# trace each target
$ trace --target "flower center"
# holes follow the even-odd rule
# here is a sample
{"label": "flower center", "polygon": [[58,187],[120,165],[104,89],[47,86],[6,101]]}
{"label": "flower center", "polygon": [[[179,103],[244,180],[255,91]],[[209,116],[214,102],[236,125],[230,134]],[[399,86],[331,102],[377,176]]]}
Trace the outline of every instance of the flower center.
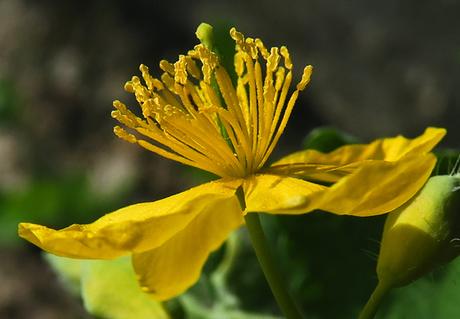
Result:
{"label": "flower center", "polygon": [[[133,132],[131,133],[117,125],[113,130],[117,136],[147,149],[167,158],[208,171],[223,177],[244,177],[257,171],[264,165],[284,130],[299,92],[308,84],[312,70],[311,66],[305,67],[302,78],[286,104],[288,92],[292,79],[292,65],[287,47],[272,47],[269,52],[260,39],[246,38],[232,27],[230,34],[236,43],[236,53],[234,59],[237,78],[236,89],[227,72],[220,64],[217,55],[209,50],[203,44],[198,45],[186,55],[181,55],[176,63],[172,64],[164,60],[160,62],[160,67],[164,72],[160,79],[153,78],[144,64],[139,67],[145,84],[136,76],[126,83],[125,90],[134,94],[141,108],[142,118],[131,112],[121,101],[113,101],[116,110],[112,112],[112,116]],[[140,138],[139,135],[149,139]]]}

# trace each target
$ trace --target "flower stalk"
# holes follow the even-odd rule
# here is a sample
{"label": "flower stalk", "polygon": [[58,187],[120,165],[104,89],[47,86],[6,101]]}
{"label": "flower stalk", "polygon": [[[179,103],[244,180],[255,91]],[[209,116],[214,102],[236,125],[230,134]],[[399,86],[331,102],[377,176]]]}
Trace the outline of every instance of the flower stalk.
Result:
{"label": "flower stalk", "polygon": [[391,288],[390,286],[386,285],[381,282],[380,281],[370,297],[368,301],[363,309],[360,314],[359,319],[373,319],[375,316],[377,312],[379,306],[384,297],[385,297]]}
{"label": "flower stalk", "polygon": [[254,249],[260,265],[273,294],[281,310],[287,319],[302,319],[303,317],[286,289],[283,278],[275,262],[271,253],[262,227],[260,221],[258,213],[250,213],[245,216],[246,224],[251,240]]}

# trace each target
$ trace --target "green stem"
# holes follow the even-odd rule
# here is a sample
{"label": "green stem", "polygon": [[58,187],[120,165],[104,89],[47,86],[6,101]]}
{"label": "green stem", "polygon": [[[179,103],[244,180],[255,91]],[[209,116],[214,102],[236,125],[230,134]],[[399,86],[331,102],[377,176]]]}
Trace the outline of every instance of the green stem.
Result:
{"label": "green stem", "polygon": [[363,309],[360,314],[359,319],[373,319],[375,316],[377,312],[379,306],[383,298],[384,298],[391,288],[389,285],[383,284],[380,281],[370,297],[368,301]]}
{"label": "green stem", "polygon": [[274,261],[269,249],[259,217],[258,213],[250,213],[245,216],[246,224],[257,258],[273,294],[281,310],[287,319],[301,319],[302,316],[290,296],[284,284],[285,280],[282,276]]}

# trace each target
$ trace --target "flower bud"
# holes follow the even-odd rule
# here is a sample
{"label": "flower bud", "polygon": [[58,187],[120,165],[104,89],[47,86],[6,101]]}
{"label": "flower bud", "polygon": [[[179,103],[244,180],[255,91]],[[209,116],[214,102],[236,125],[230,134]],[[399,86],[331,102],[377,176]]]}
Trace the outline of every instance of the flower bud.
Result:
{"label": "flower bud", "polygon": [[359,316],[360,319],[368,319],[373,318],[381,301],[390,289],[406,285],[414,281],[432,270],[438,265],[445,264],[460,254],[460,245],[456,245],[460,240],[460,173],[431,177],[420,191],[411,199],[399,208],[388,214],[384,228],[377,266],[378,284]]}
{"label": "flower bud", "polygon": [[388,287],[397,287],[406,285],[434,269],[438,265],[446,263],[456,257],[460,252],[459,246],[455,244],[459,235],[460,199],[460,174],[431,177],[417,195],[405,204],[388,215],[383,233],[377,267],[377,273],[379,281]]}

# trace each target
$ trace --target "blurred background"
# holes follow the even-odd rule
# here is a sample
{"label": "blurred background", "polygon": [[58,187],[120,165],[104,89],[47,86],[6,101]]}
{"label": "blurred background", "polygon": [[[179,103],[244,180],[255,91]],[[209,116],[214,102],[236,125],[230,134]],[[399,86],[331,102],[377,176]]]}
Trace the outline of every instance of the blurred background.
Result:
{"label": "blurred background", "polygon": [[[421,133],[427,126],[447,127],[448,134],[441,146],[445,148],[459,148],[460,118],[460,2],[453,0],[387,1],[383,2],[318,0],[266,1],[153,1],[143,0],[121,1],[56,1],[0,0],[0,318],[89,318],[78,299],[67,294],[41,256],[39,250],[18,239],[16,234],[18,221],[35,222],[55,227],[91,221],[105,213],[128,204],[158,199],[197,184],[208,177],[117,139],[112,132],[111,103],[116,98],[134,106],[133,98],[122,90],[124,82],[137,73],[139,64],[146,63],[155,74],[160,58],[172,60],[196,44],[195,29],[203,21],[219,25],[233,25],[247,36],[260,37],[267,46],[288,45],[299,78],[303,65],[312,64],[315,68],[311,84],[299,99],[287,130],[273,158],[300,148],[305,137],[315,127],[327,125],[348,133],[365,142],[377,137],[404,134],[412,137]],[[283,267],[295,276],[290,284],[294,294],[313,318],[354,318],[376,282],[374,267],[383,218],[362,219],[314,213],[309,215],[290,218],[276,217],[267,219],[265,223]],[[240,297],[240,308],[263,313],[277,314],[277,309],[249,248],[240,250],[244,261],[235,265],[230,290]],[[433,295],[432,285],[438,285],[444,274],[428,278],[419,298],[406,291],[410,303]],[[450,296],[460,298],[459,282],[449,279],[447,287]],[[446,304],[457,302],[446,297]]]}

